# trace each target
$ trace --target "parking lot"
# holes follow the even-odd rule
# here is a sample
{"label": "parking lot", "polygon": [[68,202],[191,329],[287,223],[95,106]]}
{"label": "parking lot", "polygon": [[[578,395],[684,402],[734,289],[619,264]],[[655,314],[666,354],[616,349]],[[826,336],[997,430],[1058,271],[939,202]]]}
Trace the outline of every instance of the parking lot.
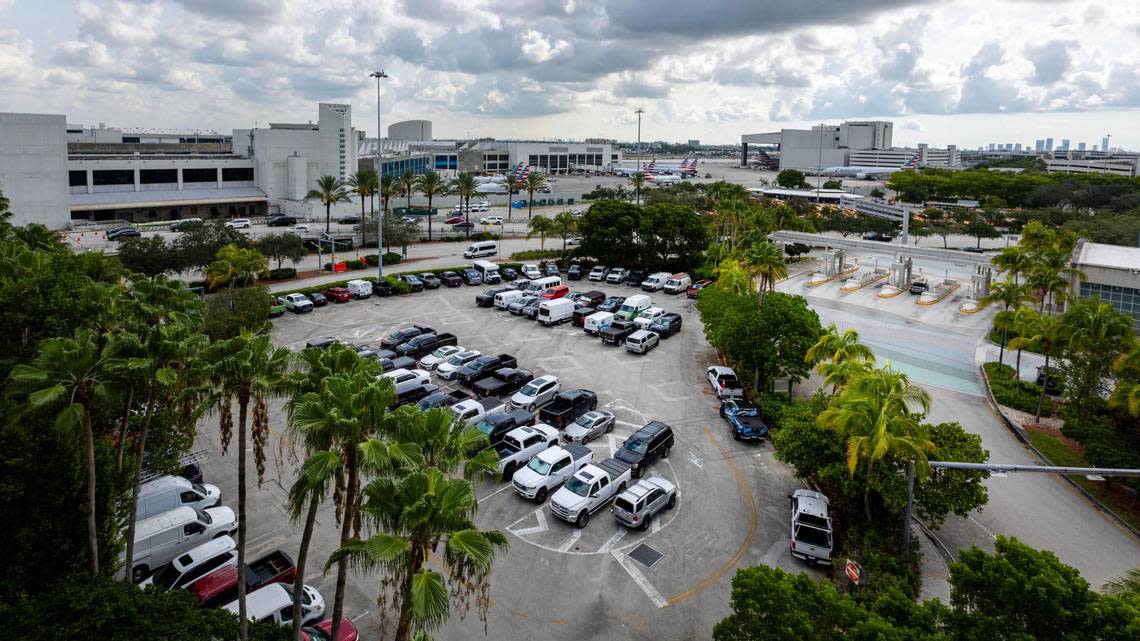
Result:
{"label": "parking lot", "polygon": [[[488,638],[604,638],[687,639],[708,637],[712,625],[728,612],[729,582],[735,569],[762,562],[798,571],[806,566],[789,556],[787,541],[787,493],[801,485],[786,467],[773,459],[770,444],[735,443],[717,412],[719,406],[704,378],[704,370],[716,357],[704,339],[693,302],[683,296],[653,295],[654,304],[683,315],[684,329],[645,356],[603,344],[568,323],[548,328],[509,313],[476,307],[473,297],[484,288],[463,286],[392,298],[375,298],[324,307],[300,316],[289,313],[273,322],[276,342],[297,351],[310,339],[329,336],[355,344],[377,344],[382,333],[403,322],[423,323],[458,336],[460,345],[486,353],[515,355],[520,367],[560,377],[563,389],[586,388],[598,393],[598,406],[615,413],[615,431],[589,443],[596,460],[609,457],[628,435],[652,419],[671,425],[677,441],[668,459],[656,462],[648,470],[678,484],[680,498],[675,509],[663,514],[647,532],[620,526],[606,510],[596,513],[582,530],[553,517],[548,506],[523,500],[505,483],[485,481],[480,488],[479,527],[507,532],[511,550],[494,564]],[[280,547],[295,555],[301,527],[288,520],[283,505],[300,457],[284,434],[285,418],[280,400],[270,409],[275,438],[266,484],[250,491],[250,558]],[[349,581],[345,612],[370,637],[376,634],[376,579],[354,572]],[[236,496],[236,467],[232,457],[221,457],[215,425],[202,428],[198,443],[212,453],[205,469],[209,481],[221,485],[227,504]],[[331,506],[324,507],[311,551],[318,566],[337,545]],[[481,634],[481,626],[473,616],[462,622],[456,615],[437,638],[466,639]],[[570,281],[572,289],[630,295],[633,287]],[[334,575],[311,577],[310,582],[331,600]]]}

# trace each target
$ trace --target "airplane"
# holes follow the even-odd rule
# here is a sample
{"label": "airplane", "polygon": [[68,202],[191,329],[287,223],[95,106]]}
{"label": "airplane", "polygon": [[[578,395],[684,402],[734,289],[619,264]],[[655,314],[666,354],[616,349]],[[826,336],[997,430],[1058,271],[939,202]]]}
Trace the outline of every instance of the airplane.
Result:
{"label": "airplane", "polygon": [[652,174],[646,176],[646,181],[650,182],[656,185],[669,185],[676,184],[684,180],[683,176],[677,175],[664,175]]}
{"label": "airplane", "polygon": [[917,168],[918,162],[918,154],[916,153],[905,163],[901,166],[896,168],[863,166],[828,167],[821,171],[821,176],[828,177],[855,178],[860,180],[886,177],[898,171]]}

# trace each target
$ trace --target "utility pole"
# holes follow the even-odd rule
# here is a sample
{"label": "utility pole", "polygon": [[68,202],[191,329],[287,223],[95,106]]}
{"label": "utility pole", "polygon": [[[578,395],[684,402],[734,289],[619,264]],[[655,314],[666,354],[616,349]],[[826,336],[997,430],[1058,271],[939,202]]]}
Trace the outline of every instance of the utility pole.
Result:
{"label": "utility pole", "polygon": [[643,162],[641,152],[641,117],[645,110],[639,107],[635,110],[635,114],[637,114],[638,121],[637,132],[637,148],[639,168],[639,172],[643,171]]}
{"label": "utility pole", "polygon": [[823,137],[824,123],[820,123],[819,146],[817,164],[817,179],[816,200],[817,206],[820,201],[820,197],[822,166],[822,151]]}
{"label": "utility pole", "polygon": [[[377,188],[379,188],[379,183],[382,176],[381,131],[381,93],[380,83],[381,79],[390,77],[382,70],[371,72],[370,77],[376,78],[377,94],[377,131],[376,154],[376,170],[378,178]],[[378,270],[378,278],[382,280],[384,276],[383,272],[382,229],[383,216],[382,212],[377,212],[376,216],[377,232],[378,237],[377,244]]]}

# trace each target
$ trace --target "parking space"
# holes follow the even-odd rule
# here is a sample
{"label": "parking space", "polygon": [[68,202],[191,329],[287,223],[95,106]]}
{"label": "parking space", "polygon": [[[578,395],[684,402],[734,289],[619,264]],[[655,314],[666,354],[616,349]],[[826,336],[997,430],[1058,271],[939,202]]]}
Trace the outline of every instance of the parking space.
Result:
{"label": "parking space", "polygon": [[[648,530],[630,530],[616,523],[607,508],[594,514],[585,528],[578,528],[555,517],[548,506],[523,499],[506,483],[485,481],[479,488],[479,527],[503,530],[510,540],[510,551],[495,563],[492,581],[492,607],[488,627],[490,638],[632,638],[683,639],[707,637],[712,625],[727,613],[729,584],[734,569],[761,562],[800,571],[805,566],[789,557],[787,542],[787,493],[801,485],[785,466],[773,460],[770,444],[735,443],[717,412],[718,405],[703,375],[716,356],[703,337],[694,303],[683,296],[653,295],[653,304],[683,315],[683,330],[646,355],[635,355],[620,347],[607,346],[568,323],[548,328],[507,312],[476,307],[473,297],[484,288],[467,286],[393,298],[375,298],[328,306],[299,316],[289,313],[273,322],[276,342],[300,350],[308,340],[329,335],[353,344],[377,344],[384,333],[402,322],[423,323],[458,336],[460,345],[486,353],[514,355],[521,367],[560,377],[563,389],[586,388],[598,393],[598,407],[615,413],[615,430],[589,443],[595,461],[609,457],[630,434],[650,420],[662,420],[673,428],[676,440],[669,457],[652,464],[648,471],[674,482],[680,491],[676,507],[660,515]],[[301,531],[284,513],[285,488],[273,479],[251,493],[251,557],[279,546],[294,555]],[[369,635],[375,632],[376,579],[356,573],[350,578],[345,612]],[[281,466],[280,483],[291,483],[299,454],[279,432],[269,467]],[[312,553],[322,562],[336,545],[331,507],[322,510]],[[232,458],[214,456],[206,473],[233,496],[236,478]],[[461,639],[482,632],[478,621],[453,619],[436,638]],[[576,290],[597,289],[617,295],[632,295],[634,288],[581,281],[568,283]],[[311,582],[331,598],[334,576],[315,576]],[[216,427],[202,429],[204,445],[217,451]],[[280,402],[270,412],[277,433],[286,422]],[[455,386],[432,376],[444,388]]]}

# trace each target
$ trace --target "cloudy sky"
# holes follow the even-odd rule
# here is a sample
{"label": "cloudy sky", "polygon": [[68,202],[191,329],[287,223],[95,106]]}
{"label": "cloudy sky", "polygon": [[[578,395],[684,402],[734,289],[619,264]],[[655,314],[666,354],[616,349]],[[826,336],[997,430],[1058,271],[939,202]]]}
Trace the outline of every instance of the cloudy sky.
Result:
{"label": "cloudy sky", "polygon": [[740,134],[847,119],[886,118],[896,121],[895,143],[974,146],[992,142],[1029,143],[1047,136],[1097,143],[1109,132],[1114,146],[1140,149],[1140,14],[1134,1],[1045,2],[997,0],[914,2],[889,0],[193,0],[0,0],[0,111],[66,113],[70,123],[230,129],[259,123],[316,119],[316,102],[351,102],[356,127],[375,132],[375,86],[367,72],[382,67],[390,74],[383,92],[384,123],[420,117],[433,120],[435,137],[635,138],[635,107],[644,107],[643,139],[738,142]]}

